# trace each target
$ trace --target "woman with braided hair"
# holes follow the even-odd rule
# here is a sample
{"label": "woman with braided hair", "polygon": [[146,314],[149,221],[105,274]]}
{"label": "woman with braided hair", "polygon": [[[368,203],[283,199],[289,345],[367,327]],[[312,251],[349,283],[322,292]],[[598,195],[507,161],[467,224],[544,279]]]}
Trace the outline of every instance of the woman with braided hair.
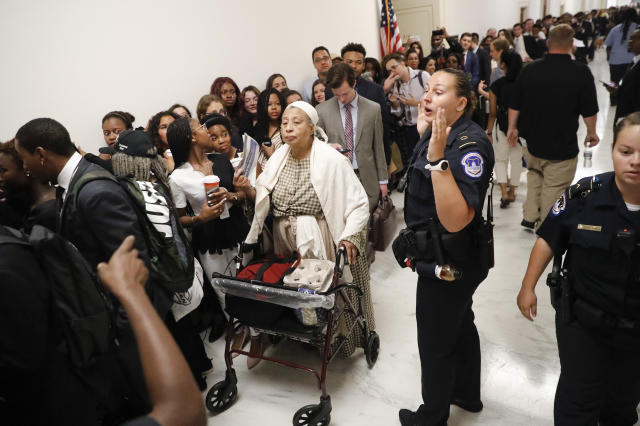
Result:
{"label": "woman with braided hair", "polygon": [[145,156],[138,156],[130,155],[125,152],[115,152],[111,158],[114,175],[119,176],[131,176],[140,181],[157,182],[161,183],[167,189],[169,189],[168,172],[167,166],[164,160],[158,153],[157,148],[151,146],[147,151]]}
{"label": "woman with braided hair", "polygon": [[261,151],[259,158],[259,174],[264,168],[268,160],[279,147],[282,146],[282,141],[280,127],[283,112],[286,105],[286,100],[282,93],[276,89],[272,88],[264,91],[258,96],[257,116],[257,122],[251,135],[260,145]]}
{"label": "woman with braided hair", "polygon": [[[207,276],[211,277],[214,272],[225,273],[226,269],[233,270],[231,262],[236,254],[239,243],[243,241],[250,228],[241,206],[248,195],[234,185],[242,178],[236,175],[228,156],[224,154],[215,153],[215,146],[207,130],[206,124],[200,125],[196,119],[180,118],[170,125],[167,134],[176,167],[169,180],[174,202],[182,225],[192,229],[193,245],[198,252],[198,256]],[[205,194],[203,182],[206,176],[218,176],[220,190],[209,195]],[[186,213],[189,206],[194,215]],[[224,306],[224,297],[220,304]]]}
{"label": "woman with braided hair", "polygon": [[[136,181],[151,182],[155,191],[154,197],[163,197],[170,207],[169,214],[176,218],[178,214],[172,205],[167,166],[155,147],[149,134],[140,129],[124,132],[121,137],[122,146],[117,147],[112,156],[113,175],[121,177],[133,177]],[[176,305],[184,305],[179,302],[181,296],[173,294],[173,308],[163,320],[170,331],[188,363],[193,375],[201,390],[206,388],[205,372],[212,368],[211,361],[206,354],[205,349],[190,315],[201,301],[194,302],[187,312],[181,307],[176,308]],[[194,259],[196,270],[203,271],[198,262]]]}
{"label": "woman with braided hair", "polygon": [[[180,118],[170,125],[167,133],[168,141],[174,156],[176,167],[169,180],[175,206],[183,226],[192,229],[193,246],[207,277],[211,277],[215,272],[232,275],[236,272],[233,264],[239,245],[248,233],[249,225],[242,209],[242,205],[248,196],[247,192],[252,190],[246,181],[246,177],[235,173],[228,156],[224,154],[214,153],[215,146],[207,130],[206,123],[201,125],[196,119]],[[214,175],[219,178],[219,190],[210,194],[205,193],[204,186],[205,177]],[[223,332],[225,319],[221,318],[214,326],[210,335],[217,337]],[[248,333],[244,330],[233,343],[241,347]],[[224,309],[225,301],[223,293],[217,293],[220,306]],[[189,208],[192,214],[187,213]]]}

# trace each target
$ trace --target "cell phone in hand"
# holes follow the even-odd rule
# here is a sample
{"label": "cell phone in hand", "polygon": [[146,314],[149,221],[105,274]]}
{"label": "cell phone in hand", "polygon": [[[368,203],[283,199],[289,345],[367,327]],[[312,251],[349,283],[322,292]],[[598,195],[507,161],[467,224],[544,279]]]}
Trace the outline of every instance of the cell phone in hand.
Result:
{"label": "cell phone in hand", "polygon": [[612,82],[607,82],[600,80],[601,83],[607,87],[613,89],[617,88],[617,84]]}

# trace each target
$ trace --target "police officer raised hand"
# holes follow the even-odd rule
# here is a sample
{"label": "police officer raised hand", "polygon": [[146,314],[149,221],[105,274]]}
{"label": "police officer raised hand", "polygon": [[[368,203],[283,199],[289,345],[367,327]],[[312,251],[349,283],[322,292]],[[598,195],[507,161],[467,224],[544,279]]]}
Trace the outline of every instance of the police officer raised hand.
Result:
{"label": "police officer raised hand", "polygon": [[490,265],[487,261],[489,250],[482,235],[484,228],[482,210],[494,163],[493,149],[484,130],[469,118],[475,100],[469,76],[461,70],[446,69],[435,72],[429,80],[418,109],[417,130],[421,137],[414,150],[407,172],[407,188],[405,194],[405,220],[407,227],[394,242],[394,254],[400,265],[415,268],[418,273],[416,301],[416,318],[418,333],[418,343],[422,372],[422,395],[424,402],[415,412],[407,409],[400,410],[399,414],[401,425],[427,425],[446,424],[451,403],[457,405],[468,411],[477,412],[484,408],[480,399],[480,349],[477,331],[473,322],[472,299],[475,290],[487,275]]}

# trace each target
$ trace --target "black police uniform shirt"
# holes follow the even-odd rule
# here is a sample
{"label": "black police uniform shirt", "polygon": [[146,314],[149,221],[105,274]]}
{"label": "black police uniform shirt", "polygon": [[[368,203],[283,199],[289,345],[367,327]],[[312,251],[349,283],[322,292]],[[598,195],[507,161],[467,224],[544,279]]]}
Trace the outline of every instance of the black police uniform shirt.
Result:
{"label": "black police uniform shirt", "polygon": [[552,208],[537,232],[549,245],[556,256],[568,251],[565,260],[573,288],[577,296],[589,303],[611,314],[627,318],[640,319],[640,250],[637,246],[640,228],[640,212],[629,212],[616,185],[613,171],[592,177],[599,183],[600,188],[590,192],[580,190],[590,186],[591,177],[582,179],[575,185],[566,190]]}
{"label": "black police uniform shirt", "polygon": [[[475,210],[477,218],[481,216],[484,201],[494,165],[494,153],[490,142],[484,130],[466,116],[462,116],[451,126],[451,130],[446,142],[444,157],[448,161],[451,172],[467,204]],[[425,169],[427,162],[427,153],[432,131],[428,130],[422,137],[415,147],[408,172],[408,185],[405,197],[405,204],[404,215],[407,226],[415,229],[426,224],[429,218],[437,218],[434,192],[431,177],[431,171]]]}

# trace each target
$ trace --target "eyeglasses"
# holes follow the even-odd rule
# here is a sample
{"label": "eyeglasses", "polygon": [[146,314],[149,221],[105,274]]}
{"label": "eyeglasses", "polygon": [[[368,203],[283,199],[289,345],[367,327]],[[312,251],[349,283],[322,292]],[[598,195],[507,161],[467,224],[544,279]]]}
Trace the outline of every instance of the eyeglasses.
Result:
{"label": "eyeglasses", "polygon": [[206,126],[206,122],[202,124],[192,131],[194,132],[194,133],[202,129],[203,129],[207,130]]}
{"label": "eyeglasses", "polygon": [[315,57],[314,62],[317,63],[329,61],[331,60],[330,56],[324,56],[316,58]]}

